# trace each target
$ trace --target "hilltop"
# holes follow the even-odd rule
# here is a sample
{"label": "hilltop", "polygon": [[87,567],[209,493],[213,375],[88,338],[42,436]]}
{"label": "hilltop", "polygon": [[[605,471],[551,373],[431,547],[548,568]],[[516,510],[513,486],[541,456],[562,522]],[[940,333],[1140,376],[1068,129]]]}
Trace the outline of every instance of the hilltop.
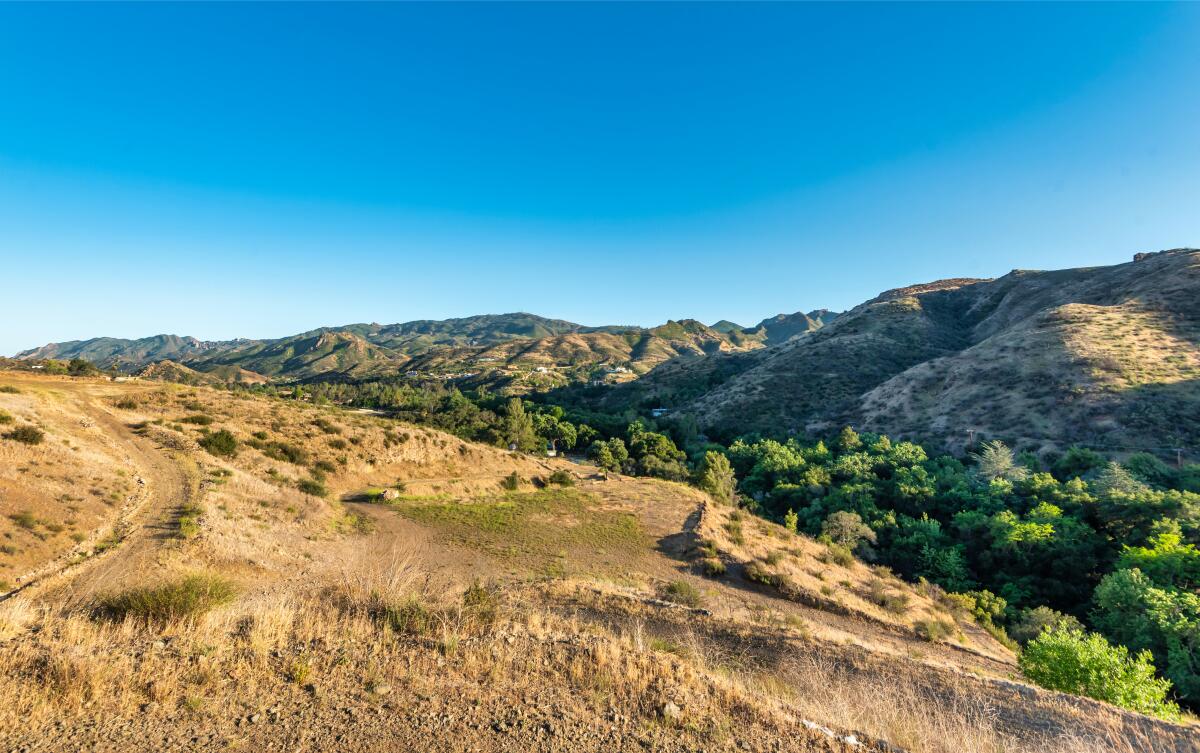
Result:
{"label": "hilltop", "polygon": [[[688,318],[654,327],[613,326],[591,327],[524,313],[478,316],[437,321],[424,320],[392,325],[358,324],[322,328],[282,338],[266,340],[201,341],[196,338],[162,335],[133,340],[106,337],[51,344],[19,353],[17,359],[27,361],[84,359],[102,368],[149,375],[162,380],[176,373],[184,383],[257,381],[251,374],[284,383],[330,379],[349,380],[403,374],[526,391],[597,380],[615,383],[634,378],[669,360],[758,348],[819,327],[836,316],[823,310],[810,314],[778,315],[750,329],[734,326],[717,329]],[[153,366],[163,361],[178,365],[174,370]]]}
{"label": "hilltop", "polygon": [[1113,266],[1052,271],[1016,270],[995,280],[951,279],[887,291],[815,330],[776,346],[745,353],[720,354],[696,363],[668,363],[636,383],[602,396],[601,405],[613,406],[654,401],[695,416],[700,426],[725,437],[752,431],[771,433],[821,433],[848,424],[961,449],[973,436],[998,437],[1031,449],[1060,448],[1077,441],[1101,448],[1200,447],[1200,250],[1181,249],[1138,256],[1136,261]]}
{"label": "hilltop", "polygon": [[365,413],[200,387],[4,373],[0,404],[15,424],[40,427],[45,442],[0,441],[0,528],[8,544],[0,554],[0,573],[11,590],[0,606],[0,743],[7,749],[266,749],[359,751],[403,743],[424,749],[563,750],[937,751],[1137,750],[1139,739],[1156,750],[1195,751],[1192,730],[1021,683],[1012,654],[934,586],[918,587],[678,483],[601,473],[590,465],[505,451]]}

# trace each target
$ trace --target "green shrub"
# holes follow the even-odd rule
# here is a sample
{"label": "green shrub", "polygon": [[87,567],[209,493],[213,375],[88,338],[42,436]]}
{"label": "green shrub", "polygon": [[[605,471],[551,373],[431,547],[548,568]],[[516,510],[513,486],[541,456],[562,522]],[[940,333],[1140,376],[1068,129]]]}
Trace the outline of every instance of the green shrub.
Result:
{"label": "green shrub", "polygon": [[853,553],[849,548],[835,543],[829,543],[827,546],[827,555],[829,560],[843,567],[848,567],[852,566],[855,560]]}
{"label": "green shrub", "polygon": [[677,580],[669,583],[661,591],[664,600],[694,608],[703,605],[703,596],[697,588],[686,581]]}
{"label": "green shrub", "polygon": [[41,522],[30,512],[26,510],[18,513],[10,514],[8,517],[18,526],[27,530],[33,530]]}
{"label": "green shrub", "polygon": [[953,625],[946,621],[930,619],[928,620],[922,620],[915,623],[914,629],[918,636],[927,641],[932,642],[939,642],[943,641],[953,633],[954,629]]}
{"label": "green shrub", "polygon": [[498,600],[493,590],[481,584],[477,580],[464,592],[463,601],[464,611],[468,613],[479,623],[489,625],[495,621],[498,609]]}
{"label": "green shrub", "polygon": [[10,385],[0,385],[0,393],[13,394],[19,394],[21,391],[14,386]]}
{"label": "green shrub", "polygon": [[14,420],[11,414],[7,413],[6,411],[0,410],[0,424],[8,424],[13,422]]}
{"label": "green shrub", "polygon": [[303,448],[284,442],[271,442],[259,448],[267,457],[296,465],[305,465],[308,461],[308,454]]}
{"label": "green shrub", "polygon": [[237,440],[232,433],[223,429],[216,432],[209,433],[200,439],[198,443],[203,448],[212,454],[219,456],[232,457],[236,456],[238,444]]}
{"label": "green shrub", "polygon": [[385,621],[394,631],[408,635],[421,636],[428,634],[432,629],[434,621],[434,615],[422,604],[417,599],[413,598],[401,604],[387,607],[384,612]]}
{"label": "green shrub", "polygon": [[319,481],[315,479],[302,479],[297,482],[297,488],[304,493],[314,496],[321,497],[325,497],[328,493],[326,487]]}
{"label": "green shrub", "polygon": [[323,432],[327,434],[340,434],[342,429],[323,418],[317,418],[312,421],[312,424],[317,427]]}
{"label": "green shrub", "polygon": [[778,577],[759,562],[752,562],[744,568],[744,575],[748,580],[768,586],[777,587],[779,583]]}
{"label": "green shrub", "polygon": [[701,569],[704,575],[713,578],[719,578],[724,576],[727,572],[727,568],[723,561],[714,557],[702,559],[701,565]]}
{"label": "green shrub", "polygon": [[115,404],[117,408],[125,410],[133,410],[139,407],[137,402],[130,398],[127,397],[120,400]]}
{"label": "green shrub", "polygon": [[889,592],[884,581],[880,579],[876,579],[871,582],[870,590],[867,597],[869,601],[883,608],[887,611],[894,614],[902,614],[906,612],[911,598],[907,594]]}
{"label": "green shrub", "polygon": [[211,425],[214,421],[210,416],[202,414],[192,414],[179,419],[180,422],[203,426]]}
{"label": "green shrub", "polygon": [[562,469],[560,469],[553,472],[549,477],[548,483],[563,486],[575,486],[575,478],[571,473]]}
{"label": "green shrub", "polygon": [[1100,635],[1067,628],[1055,627],[1042,633],[1028,643],[1019,658],[1020,669],[1030,680],[1048,689],[1087,696],[1129,709],[1168,719],[1178,719],[1180,714],[1178,706],[1166,698],[1171,686],[1171,681],[1157,677],[1150,652],[1144,651],[1131,658],[1125,646],[1112,646]]}
{"label": "green shrub", "polygon": [[516,471],[514,471],[502,481],[502,487],[507,490],[511,491],[515,491],[519,488],[521,479]]}
{"label": "green shrub", "polygon": [[1034,608],[1022,610],[1018,619],[1011,627],[1009,633],[1013,639],[1022,644],[1028,643],[1047,630],[1062,627],[1083,631],[1084,627],[1077,618],[1044,606],[1039,606]]}
{"label": "green shrub", "polygon": [[29,425],[17,427],[2,436],[8,439],[30,445],[36,445],[42,443],[45,436],[43,432],[36,427]]}
{"label": "green shrub", "polygon": [[199,615],[215,607],[230,602],[237,594],[236,588],[229,580],[214,574],[197,573],[185,577],[178,581],[154,587],[134,589],[104,597],[97,602],[96,610],[99,615],[118,620],[132,618],[156,622],[162,622]]}

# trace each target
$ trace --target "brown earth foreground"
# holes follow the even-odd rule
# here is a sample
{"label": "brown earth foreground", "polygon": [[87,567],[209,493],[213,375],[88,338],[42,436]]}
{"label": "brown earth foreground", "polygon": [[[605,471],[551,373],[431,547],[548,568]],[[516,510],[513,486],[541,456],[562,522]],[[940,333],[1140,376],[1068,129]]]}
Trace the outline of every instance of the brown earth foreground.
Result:
{"label": "brown earth foreground", "polygon": [[[839,564],[817,543],[713,503],[683,485],[627,478],[601,480],[589,466],[512,454],[378,417],[198,388],[1,374],[0,410],[45,432],[42,444],[0,443],[0,751],[531,751],[1184,751],[1199,751],[1197,728],[1164,723],[1088,700],[1037,690],[1021,682],[1012,654],[930,588],[917,589],[862,563]],[[196,599],[212,598],[210,608],[165,616],[129,608],[131,589],[176,585],[189,578]],[[197,442],[224,428],[239,440],[236,457],[213,456]],[[570,488],[545,484],[558,468],[576,477]],[[946,626],[944,639],[922,639],[933,622]],[[716,578],[699,574],[715,559],[725,567]],[[522,482],[514,492],[501,483],[514,471]]]}

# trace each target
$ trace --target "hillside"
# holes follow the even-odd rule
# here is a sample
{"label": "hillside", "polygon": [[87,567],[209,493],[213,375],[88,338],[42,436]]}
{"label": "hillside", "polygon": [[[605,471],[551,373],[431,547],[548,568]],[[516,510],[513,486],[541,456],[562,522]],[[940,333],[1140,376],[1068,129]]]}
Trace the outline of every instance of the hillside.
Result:
{"label": "hillside", "polygon": [[282,382],[361,378],[409,373],[427,378],[451,378],[527,391],[598,379],[616,382],[634,378],[669,360],[761,347],[764,342],[780,336],[780,326],[792,332],[821,323],[802,314],[778,317],[750,331],[736,327],[722,332],[694,320],[671,321],[654,328],[620,326],[592,327],[521,313],[433,321],[425,320],[392,325],[360,324],[323,328],[280,339],[207,342],[165,334],[136,341],[106,338],[48,345],[20,353],[17,359],[30,360],[84,358],[99,366],[135,373],[166,360],[197,373],[155,367],[149,372],[160,379],[176,372],[184,383],[247,381],[245,371]]}
{"label": "hillside", "polygon": [[236,347],[238,341],[211,342],[173,335],[159,335],[134,340],[108,337],[100,337],[87,340],[53,343],[37,348],[21,352],[16,358],[28,360],[60,359],[65,360],[79,358],[90,361],[100,367],[132,371],[161,360],[183,361],[214,351]]}
{"label": "hillside", "polygon": [[[372,415],[204,388],[4,373],[0,405],[18,424],[40,426],[46,441],[32,445],[0,439],[0,532],[10,544],[0,552],[0,575],[16,590],[0,602],[0,742],[4,749],[266,749],[367,751],[403,743],[422,749],[531,750],[972,751],[1197,750],[1192,730],[1020,683],[1012,655],[934,588],[916,588],[776,525],[714,503],[693,488],[667,482],[598,474],[592,466],[510,453]],[[547,483],[555,470],[574,481],[569,487]],[[229,431],[234,445],[211,442]],[[87,484],[104,494],[87,502]]]}
{"label": "hillside", "polygon": [[335,375],[346,377],[354,377],[393,372],[404,360],[399,354],[371,343],[351,332],[333,331],[323,331],[263,342],[252,341],[240,344],[233,348],[216,351],[189,361],[187,365],[197,370],[209,372],[221,367],[234,367],[270,377],[298,380]]}
{"label": "hillside", "polygon": [[725,355],[694,364],[668,364],[631,386],[605,397],[609,406],[652,398],[685,412],[695,413],[702,426],[725,436],[748,431],[822,432],[846,423],[961,448],[972,434],[1001,438],[1036,449],[1080,442],[1099,447],[1200,447],[1200,251],[1185,249],[1149,255],[1122,265],[1044,272],[1019,270],[994,280],[952,279],[885,292],[811,333],[752,353]]}

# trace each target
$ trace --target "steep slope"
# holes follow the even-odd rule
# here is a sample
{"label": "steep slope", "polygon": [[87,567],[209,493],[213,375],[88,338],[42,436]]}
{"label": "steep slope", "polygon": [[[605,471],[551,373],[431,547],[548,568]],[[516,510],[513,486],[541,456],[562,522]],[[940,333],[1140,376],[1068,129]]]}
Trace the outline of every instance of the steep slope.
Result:
{"label": "steep slope", "polygon": [[562,320],[550,319],[526,313],[495,314],[441,320],[421,320],[391,325],[359,324],[325,329],[352,332],[373,343],[407,355],[417,355],[441,346],[488,345],[515,339],[534,339],[588,330],[585,326]]}
{"label": "steep slope", "polygon": [[337,376],[353,377],[393,371],[405,361],[398,353],[372,344],[354,333],[337,331],[322,331],[277,340],[247,343],[235,348],[220,351],[191,361],[188,365],[200,371],[210,371],[219,367],[236,367],[267,376],[298,380],[320,376]]}
{"label": "steep slope", "polygon": [[533,339],[511,339],[494,345],[477,347],[437,348],[408,362],[405,367],[419,374],[460,376],[466,383],[485,383],[492,387],[503,386],[515,391],[552,388],[583,381],[605,381],[614,383],[631,380],[670,360],[696,360],[715,353],[761,348],[757,340],[739,335],[726,335],[693,320],[684,320],[649,329],[627,329],[619,332],[599,331],[571,333]]}
{"label": "steep slope", "polygon": [[778,345],[802,334],[816,330],[833,321],[839,315],[826,309],[818,309],[808,313],[798,312],[791,314],[780,314],[762,321],[748,333],[761,339],[765,345]]}
{"label": "steep slope", "polygon": [[712,432],[729,435],[752,431],[822,431],[846,422],[903,436],[961,446],[972,434],[1002,437],[1034,446],[1053,446],[1077,441],[1120,447],[1200,446],[1200,251],[1183,249],[1139,256],[1138,261],[1113,266],[1044,272],[1016,271],[996,280],[953,279],[888,291],[814,331],[757,352],[664,366],[607,399],[610,406],[655,397],[665,404],[693,413]]}
{"label": "steep slope", "polygon": [[137,371],[135,375],[144,379],[190,385],[235,384],[262,384],[269,383],[270,379],[262,375],[234,366],[218,366],[205,371],[197,371],[185,365],[169,360],[163,360],[151,364]]}
{"label": "steep slope", "polygon": [[858,414],[866,427],[886,428],[901,435],[946,438],[952,444],[965,444],[969,430],[1032,447],[1060,447],[1075,441],[1113,449],[1200,447],[1200,251],[1159,254],[1114,267],[1046,273],[1015,272],[979,289],[963,318],[973,324],[969,349],[907,369],[863,396]]}
{"label": "steep slope", "polygon": [[83,358],[103,368],[113,368],[132,371],[156,361],[165,360],[182,361],[218,350],[235,347],[239,341],[211,342],[173,335],[159,335],[135,340],[105,337],[51,344],[19,353],[16,358],[30,360]]}

